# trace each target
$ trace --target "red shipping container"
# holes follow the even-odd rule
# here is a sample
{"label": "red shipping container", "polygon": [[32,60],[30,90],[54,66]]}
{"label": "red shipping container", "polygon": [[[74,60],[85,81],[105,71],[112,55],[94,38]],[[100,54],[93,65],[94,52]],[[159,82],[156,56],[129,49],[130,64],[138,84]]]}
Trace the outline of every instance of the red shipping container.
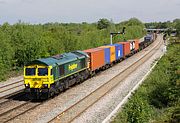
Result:
{"label": "red shipping container", "polygon": [[135,50],[138,50],[139,48],[139,39],[135,39]]}
{"label": "red shipping container", "polygon": [[139,39],[134,39],[136,40],[129,40],[126,42],[130,42],[130,49],[132,52],[138,50],[139,48]]}
{"label": "red shipping container", "polygon": [[123,55],[124,57],[128,55],[128,53],[129,55],[131,51],[130,50],[130,42],[118,42],[118,43],[123,45]]}
{"label": "red shipping container", "polygon": [[104,49],[98,48],[91,48],[93,49],[88,49],[83,51],[85,52],[89,55],[90,59],[90,66],[89,66],[91,70],[92,71],[93,71],[100,68],[101,67],[105,65],[105,60],[104,55],[105,57],[104,53]]}

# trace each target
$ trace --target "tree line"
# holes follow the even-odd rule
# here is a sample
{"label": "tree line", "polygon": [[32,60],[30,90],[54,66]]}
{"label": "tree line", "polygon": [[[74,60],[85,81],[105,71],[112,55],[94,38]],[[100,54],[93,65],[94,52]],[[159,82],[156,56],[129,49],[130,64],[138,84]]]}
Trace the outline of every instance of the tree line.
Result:
{"label": "tree line", "polygon": [[21,22],[11,25],[7,23],[0,25],[0,81],[5,79],[9,75],[10,75],[12,71],[17,71],[22,70],[23,66],[27,63],[35,59],[47,57],[57,54],[68,52],[75,50],[82,50],[90,48],[97,47],[102,45],[109,44],[110,40],[110,32],[116,32],[121,31],[124,26],[127,31],[125,35],[115,36],[113,40],[114,43],[120,41],[129,39],[138,38],[142,37],[146,32],[142,29],[146,28],[142,22],[135,18],[131,18],[130,20],[119,23],[115,23],[111,20],[106,19],[104,18],[95,23],[85,23],[87,22],[79,23],[56,23],[36,24],[32,24]]}
{"label": "tree line", "polygon": [[178,19],[174,19],[173,21],[159,22],[155,22],[145,23],[145,27],[148,28],[153,29],[151,28],[160,29],[166,29],[167,28],[168,29],[166,33],[170,35],[174,28],[175,30],[176,28],[177,37],[180,37],[180,19],[176,18]]}

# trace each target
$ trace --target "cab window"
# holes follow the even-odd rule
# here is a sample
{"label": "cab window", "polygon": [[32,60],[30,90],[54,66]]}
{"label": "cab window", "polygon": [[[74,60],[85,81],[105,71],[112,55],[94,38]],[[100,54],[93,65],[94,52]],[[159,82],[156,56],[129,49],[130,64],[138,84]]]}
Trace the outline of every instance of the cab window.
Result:
{"label": "cab window", "polygon": [[26,68],[25,72],[26,76],[34,76],[35,74],[35,70],[36,72],[35,68]]}
{"label": "cab window", "polygon": [[47,76],[48,74],[48,68],[38,68],[38,76]]}

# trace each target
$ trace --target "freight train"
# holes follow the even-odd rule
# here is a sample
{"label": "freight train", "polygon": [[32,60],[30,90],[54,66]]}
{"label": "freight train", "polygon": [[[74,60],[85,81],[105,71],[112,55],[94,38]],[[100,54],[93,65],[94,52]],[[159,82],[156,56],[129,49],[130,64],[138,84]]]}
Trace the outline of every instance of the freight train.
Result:
{"label": "freight train", "polygon": [[140,42],[139,41],[138,39],[134,40],[130,40],[125,42],[119,42],[115,44],[102,46],[95,48],[89,49],[82,51],[74,51],[69,53],[59,54],[51,57],[34,60],[35,61],[30,62],[24,66],[24,79],[25,91],[28,97],[32,99],[46,99],[53,96],[58,94],[63,91],[64,91],[74,85],[82,82],[90,77],[94,76],[97,72],[104,70],[110,67],[126,58],[131,56],[149,45],[155,40],[157,36],[153,34],[144,37],[144,41]]}

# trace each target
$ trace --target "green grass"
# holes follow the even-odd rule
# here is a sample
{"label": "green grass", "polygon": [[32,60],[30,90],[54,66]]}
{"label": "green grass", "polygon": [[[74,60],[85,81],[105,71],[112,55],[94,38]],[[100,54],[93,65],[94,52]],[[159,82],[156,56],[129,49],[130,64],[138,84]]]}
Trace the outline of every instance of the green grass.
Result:
{"label": "green grass", "polygon": [[180,122],[180,44],[178,43],[173,43],[168,46],[168,50],[166,54],[162,57],[152,72],[140,87],[133,95],[125,105],[122,110],[117,116],[114,120],[113,123],[143,123],[150,122],[154,123],[169,122],[175,123],[173,122]]}

